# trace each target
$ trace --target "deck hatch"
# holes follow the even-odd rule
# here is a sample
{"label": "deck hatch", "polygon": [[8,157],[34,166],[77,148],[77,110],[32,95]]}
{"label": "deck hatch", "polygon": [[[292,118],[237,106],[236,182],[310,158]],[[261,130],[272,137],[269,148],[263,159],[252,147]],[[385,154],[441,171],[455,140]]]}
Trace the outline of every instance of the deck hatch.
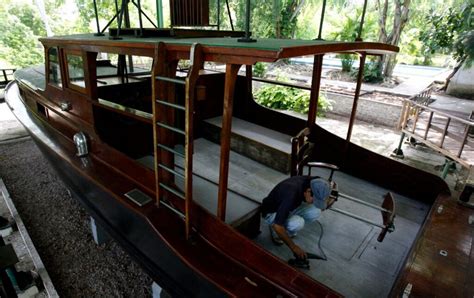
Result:
{"label": "deck hatch", "polygon": [[136,204],[141,207],[151,202],[152,200],[153,199],[138,189],[134,189],[124,194],[126,197]]}

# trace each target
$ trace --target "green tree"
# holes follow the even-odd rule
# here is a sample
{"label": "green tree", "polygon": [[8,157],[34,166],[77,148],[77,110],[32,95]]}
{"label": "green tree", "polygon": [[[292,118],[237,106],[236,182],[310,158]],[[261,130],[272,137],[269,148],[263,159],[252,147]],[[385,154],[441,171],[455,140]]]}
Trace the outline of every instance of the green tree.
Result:
{"label": "green tree", "polygon": [[40,17],[36,12],[34,5],[27,1],[10,1],[6,0],[0,11],[0,18],[3,22],[0,22],[0,56],[13,67],[21,67],[29,65],[41,63],[43,59],[43,51],[41,46],[38,41],[38,35],[45,33],[44,27]]}
{"label": "green tree", "polygon": [[[379,13],[379,42],[398,46],[400,42],[403,30],[409,19],[409,13],[411,4],[411,0],[394,0],[391,2],[388,0],[377,0],[377,9]],[[392,76],[394,68],[396,64],[396,54],[392,54],[388,55],[382,55],[378,62],[380,71],[384,76],[388,77]]]}
{"label": "green tree", "polygon": [[37,36],[33,35],[31,28],[23,24],[19,18],[13,15],[2,15],[0,12],[0,18],[3,20],[0,23],[0,56],[15,67],[22,67],[41,63],[43,60],[43,51],[37,40]]}
{"label": "green tree", "polygon": [[[295,38],[297,29],[298,17],[304,9],[309,1],[303,0],[285,0],[259,1],[253,0],[251,3],[251,30],[254,36],[269,38]],[[235,9],[236,23],[236,27],[240,30],[244,30],[246,8],[245,1],[239,1],[233,8]]]}
{"label": "green tree", "polygon": [[437,52],[452,53],[453,57],[459,62],[464,62],[469,56],[472,60],[473,56],[468,55],[471,49],[468,45],[469,41],[469,37],[474,29],[472,13],[474,6],[474,4],[466,4],[460,7],[450,7],[447,11],[438,12],[431,10],[429,14],[425,16],[426,23],[430,25],[421,32],[419,38],[424,44],[425,51],[431,55]]}
{"label": "green tree", "polygon": [[439,52],[451,53],[453,57],[458,63],[451,74],[447,78],[445,86],[446,89],[450,80],[463,64],[470,66],[474,60],[474,15],[473,17],[474,4],[470,3],[466,3],[459,7],[452,7],[445,11],[436,13],[433,10],[431,14],[426,16],[426,21],[430,26],[420,33],[420,40],[425,44],[425,50],[428,54],[432,54]]}

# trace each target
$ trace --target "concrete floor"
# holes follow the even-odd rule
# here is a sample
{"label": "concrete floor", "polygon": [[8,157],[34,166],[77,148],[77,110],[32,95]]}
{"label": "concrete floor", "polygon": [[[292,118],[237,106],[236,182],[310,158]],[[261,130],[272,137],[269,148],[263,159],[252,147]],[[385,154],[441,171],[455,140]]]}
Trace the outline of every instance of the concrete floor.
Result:
{"label": "concrete floor", "polygon": [[16,139],[21,138],[28,137],[28,134],[24,128],[16,119],[5,102],[0,102],[0,142],[8,141],[12,141]]}

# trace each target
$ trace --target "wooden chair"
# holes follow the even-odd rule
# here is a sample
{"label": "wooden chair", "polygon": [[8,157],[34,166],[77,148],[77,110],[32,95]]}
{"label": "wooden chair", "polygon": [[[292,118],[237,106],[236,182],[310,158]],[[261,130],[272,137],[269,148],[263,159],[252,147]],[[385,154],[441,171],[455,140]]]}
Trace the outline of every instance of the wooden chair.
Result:
{"label": "wooden chair", "polygon": [[331,170],[328,180],[331,181],[335,170],[339,170],[339,167],[333,164],[311,161],[312,156],[312,152],[314,148],[315,144],[308,139],[311,134],[311,129],[307,127],[301,131],[296,136],[291,139],[291,161],[290,176],[303,175],[303,170],[305,166],[308,167],[308,175],[311,175],[311,171],[313,167],[325,168]]}
{"label": "wooden chair", "polygon": [[[290,176],[303,175],[303,169],[308,166],[308,175],[311,176],[311,171],[313,167],[324,168],[331,170],[327,181],[332,181],[334,172],[340,169],[339,167],[333,164],[311,161],[313,157],[313,152],[315,145],[310,139],[312,129],[307,127],[301,131],[294,137],[291,140],[292,147],[291,156],[291,163]],[[354,202],[363,205],[379,210],[382,216],[382,224],[377,223],[347,211],[336,208],[332,206],[328,207],[328,209],[381,228],[381,231],[377,239],[380,243],[383,241],[387,233],[388,232],[394,232],[395,204],[393,196],[389,191],[384,197],[384,200],[381,207],[339,192],[334,188],[330,195],[336,200],[340,197]]]}

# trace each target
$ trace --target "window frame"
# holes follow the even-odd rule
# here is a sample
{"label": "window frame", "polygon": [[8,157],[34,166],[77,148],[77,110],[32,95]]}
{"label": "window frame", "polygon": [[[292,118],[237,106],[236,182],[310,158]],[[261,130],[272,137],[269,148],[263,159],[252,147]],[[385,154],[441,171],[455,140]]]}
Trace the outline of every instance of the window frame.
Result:
{"label": "window frame", "polygon": [[[64,62],[64,66],[66,76],[65,77],[66,87],[75,91],[77,91],[83,94],[87,94],[87,90],[86,69],[86,62],[87,58],[84,53],[80,50],[65,49],[63,52]],[[84,87],[78,85],[71,82],[71,80],[69,72],[68,55],[77,56],[81,58],[82,60],[82,66],[84,77]]]}
{"label": "window frame", "polygon": [[[45,48],[46,64],[46,75],[47,85],[55,88],[60,90],[64,90],[65,82],[64,77],[65,79],[64,73],[64,69],[62,61],[62,49],[57,46],[53,46]],[[55,48],[57,52],[57,57],[58,61],[57,62],[59,69],[60,77],[61,75],[60,82],[61,85],[52,82],[51,77],[50,69],[51,65],[50,55],[49,53],[50,49],[52,49]]]}

